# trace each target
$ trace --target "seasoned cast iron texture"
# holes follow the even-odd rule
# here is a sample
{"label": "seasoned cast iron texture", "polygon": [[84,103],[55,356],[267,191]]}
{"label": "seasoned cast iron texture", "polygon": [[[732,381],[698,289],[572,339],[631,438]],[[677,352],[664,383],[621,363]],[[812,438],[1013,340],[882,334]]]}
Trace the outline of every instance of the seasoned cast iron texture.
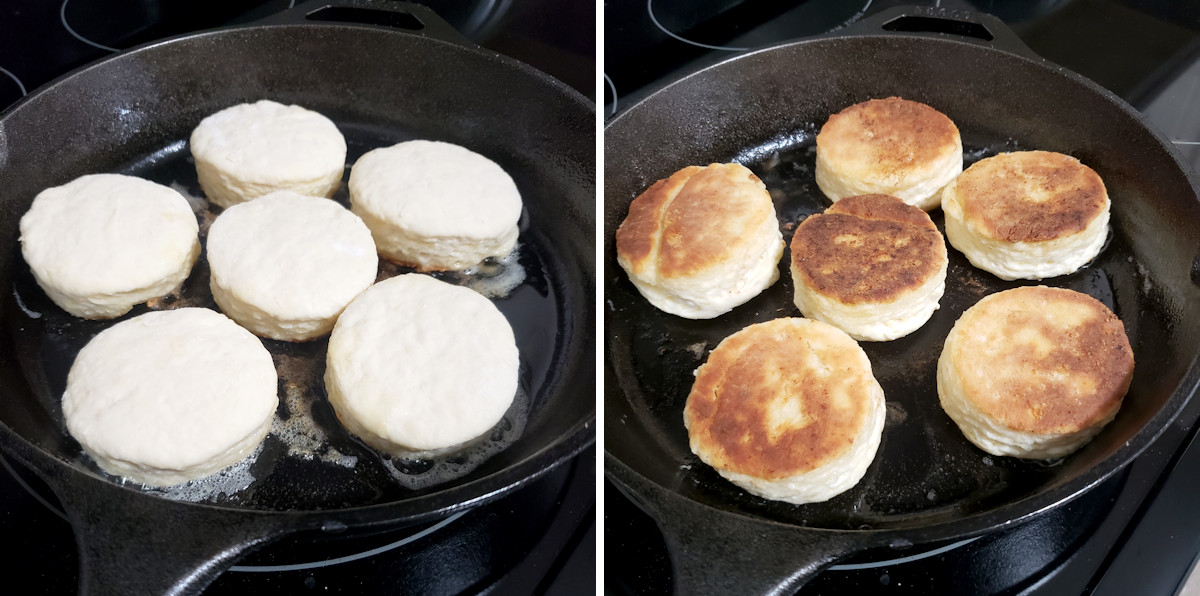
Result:
{"label": "seasoned cast iron texture", "polygon": [[[879,34],[843,36],[792,43],[736,57],[670,85],[612,121],[605,131],[605,263],[611,274],[606,281],[605,440],[607,469],[616,483],[658,521],[672,553],[677,593],[789,592],[818,570],[851,552],[960,538],[1009,526],[1070,499],[1103,480],[1143,450],[1175,416],[1197,385],[1196,353],[1200,332],[1200,293],[1189,274],[1198,249],[1195,230],[1200,217],[1194,178],[1160,134],[1150,130],[1133,109],[1101,87],[1039,59],[946,37]],[[891,342],[863,344],[887,398],[887,420],[877,457],[858,486],[827,502],[797,506],[756,498],[727,482],[690,452],[681,414],[695,370],[722,338],[752,323],[800,313],[793,304],[788,255],[780,263],[781,280],[753,300],[714,320],[692,321],[661,313],[641,298],[616,263],[613,234],[633,198],[654,182],[687,165],[734,161],[746,165],[765,181],[775,203],[785,241],[800,220],[829,206],[813,180],[815,134],[828,116],[854,103],[891,95],[924,102],[947,114],[962,131],[968,162],[1003,151],[1034,148],[1071,154],[1100,173],[1112,198],[1112,238],[1098,259],[1077,273],[1040,282],[1088,293],[1112,307],[1125,324],[1137,360],[1133,384],[1117,417],[1096,439],[1071,456],[1048,463],[990,456],[971,445],[939,406],[935,385],[936,362],[949,329],[964,310],[992,292],[1039,282],[1006,282],[973,267],[951,248],[946,293],[932,319],[914,334]],[[934,220],[944,232],[941,212],[933,212]]]}
{"label": "seasoned cast iron texture", "polygon": [[[0,345],[0,444],[38,471],[55,489],[69,513],[81,545],[83,590],[90,593],[195,593],[246,550],[289,531],[406,524],[435,518],[495,497],[525,483],[584,448],[594,439],[594,107],[578,94],[539,72],[490,52],[422,36],[354,25],[310,24],[240,28],[193,35],[125,52],[54,82],[0,116],[0,247],[0,286],[7,288],[2,313],[6,333]],[[300,362],[301,389],[319,393],[312,414],[338,447],[360,457],[355,472],[316,460],[283,456],[269,441],[255,469],[256,481],[237,498],[201,505],[172,501],[125,486],[98,471],[63,429],[57,401],[76,350],[109,323],[73,320],[58,312],[34,289],[17,245],[17,223],[38,191],[88,173],[114,171],[136,173],[198,191],[185,141],[201,118],[230,105],[264,98],[303,105],[331,117],[346,134],[353,158],[369,148],[417,137],[463,144],[494,159],[513,176],[525,199],[520,243],[527,281],[498,305],[513,322],[522,354],[522,384],[533,404],[522,437],[469,474],[450,483],[418,490],[401,489],[382,471],[382,460],[347,436],[333,420],[319,384],[323,342],[290,346],[274,341],[278,362]],[[184,299],[205,303],[203,263],[185,285]]]}

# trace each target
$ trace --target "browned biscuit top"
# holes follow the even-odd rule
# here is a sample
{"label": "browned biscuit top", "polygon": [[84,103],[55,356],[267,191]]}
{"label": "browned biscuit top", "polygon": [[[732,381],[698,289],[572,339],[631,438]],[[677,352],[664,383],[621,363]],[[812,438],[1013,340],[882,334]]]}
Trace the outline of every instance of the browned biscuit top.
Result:
{"label": "browned biscuit top", "polygon": [[1102,422],[1118,409],[1129,386],[1134,366],[1133,354],[1121,321],[1105,305],[1089,296],[1066,289],[1038,286],[1018,288],[990,295],[965,312],[951,333],[954,348],[950,355],[967,397],[988,417],[1013,430],[1044,434],[1058,434],[1078,431]]}
{"label": "browned biscuit top", "polygon": [[872,413],[872,392],[878,390],[865,354],[849,336],[824,323],[803,318],[781,318],[747,327],[723,340],[699,369],[683,414],[693,448],[711,466],[764,479],[779,479],[816,469],[848,450]]}
{"label": "browned biscuit top", "polygon": [[958,178],[954,192],[962,205],[963,219],[979,232],[994,239],[1009,242],[1036,242],[1052,240],[1081,232],[1106,209],[1107,196],[1104,184],[1096,172],[1073,157],[1058,153],[1043,151],[1026,151],[1000,154],[974,163]]}
{"label": "browned biscuit top", "polygon": [[863,195],[839,200],[823,213],[810,216],[797,226],[791,244],[792,270],[802,278],[796,281],[819,293],[847,304],[894,301],[898,297],[923,285],[943,267],[948,258],[942,236],[926,212],[889,195]]}
{"label": "browned biscuit top", "polygon": [[917,166],[940,160],[956,150],[960,144],[958,129],[947,116],[925,104],[896,97],[876,99],[853,105],[830,117],[816,137],[817,148],[828,160],[844,163],[853,163],[884,176],[905,172]]}
{"label": "browned biscuit top", "polygon": [[743,165],[729,163],[687,167],[654,184],[631,203],[629,213],[616,232],[618,256],[628,262],[638,274],[656,267],[659,277],[687,277],[738,255],[743,245],[753,241],[753,234],[768,216],[773,219],[774,209],[770,196],[761,180]]}
{"label": "browned biscuit top", "polygon": [[700,166],[688,166],[676,172],[669,177],[658,181],[631,202],[627,215],[618,228],[616,234],[617,253],[627,259],[640,271],[649,261],[656,260],[662,215],[664,209],[694,174],[704,169]]}

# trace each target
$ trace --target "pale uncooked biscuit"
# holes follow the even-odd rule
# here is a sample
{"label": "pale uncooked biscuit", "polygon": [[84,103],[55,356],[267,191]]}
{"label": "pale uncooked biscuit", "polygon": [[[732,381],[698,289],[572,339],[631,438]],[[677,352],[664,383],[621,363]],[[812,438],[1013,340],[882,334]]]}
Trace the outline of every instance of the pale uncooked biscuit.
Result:
{"label": "pale uncooked biscuit", "polygon": [[1114,418],[1130,385],[1135,362],[1122,322],[1103,304],[1089,296],[1066,289],[1037,286],[1018,288],[990,295],[963,313],[949,334],[937,365],[937,390],[942,407],[972,443],[990,454],[1035,459],[1062,457],[1087,443]]}
{"label": "pale uncooked biscuit", "polygon": [[207,255],[210,268],[210,285],[215,300],[225,314],[258,335],[280,340],[303,341],[328,333],[346,305],[375,281],[379,260],[370,232],[358,217],[334,201],[280,191],[249,202],[232,206],[220,214],[211,226],[207,239]]}
{"label": "pale uncooked biscuit", "polygon": [[489,300],[469,289],[449,284],[421,274],[405,274],[377,283],[357,297],[338,319],[329,342],[325,383],[329,400],[343,426],[375,449],[400,457],[415,457],[448,451],[479,438],[501,420],[517,393],[519,357],[512,329],[504,316]]}
{"label": "pale uncooked biscuit", "polygon": [[942,200],[947,238],[952,246],[964,253],[972,264],[1003,279],[1042,279],[1074,272],[1097,256],[1107,239],[1110,203],[1104,184],[1094,171],[1071,156],[1044,150],[1004,153],[978,161],[945,189]]}
{"label": "pale uncooked biscuit", "polygon": [[444,142],[416,140],[370,151],[354,164],[349,180],[351,208],[370,227],[380,254],[386,259],[426,271],[468,269],[491,257],[503,257],[513,251],[519,235],[518,222],[522,208],[521,196],[511,177],[495,162],[464,147]]}
{"label": "pale uncooked biscuit", "polygon": [[796,229],[791,242],[791,271],[794,284],[794,302],[804,315],[834,325],[857,340],[886,341],[905,336],[922,326],[937,309],[944,290],[948,261],[944,240],[927,213],[890,195],[865,195],[841,199],[824,212],[807,217]]}
{"label": "pale uncooked biscuit", "polygon": [[779,278],[778,265],[785,246],[771,198],[761,180],[743,165],[730,163],[687,167],[656,183],[632,201],[627,215],[616,232],[617,260],[638,290],[652,305],[668,313],[691,319],[714,318],[752,299]]}
{"label": "pale uncooked biscuit", "polygon": [[39,285],[57,305],[73,315],[90,319],[114,318],[128,312],[133,305],[170,293],[186,279],[200,251],[197,219],[186,199],[175,190],[140,178],[115,174],[86,175],[62,186],[50,188],[38,194],[29,210],[20,220],[22,253]]}
{"label": "pale uncooked biscuit", "polygon": [[209,475],[245,458],[265,438],[277,406],[277,376],[270,354],[256,337],[219,313],[200,307],[147,313],[119,323],[98,334],[80,352],[70,370],[62,406],[68,430],[103,470],[151,486],[166,486]]}
{"label": "pale uncooked biscuit", "polygon": [[347,147],[343,136],[334,123],[323,115],[296,105],[283,105],[266,99],[253,103],[235,105],[204,118],[190,136],[190,145],[201,187],[211,203],[224,207],[251,200],[278,190],[288,190],[310,196],[331,197],[339,186],[345,168]]}
{"label": "pale uncooked biscuit", "polygon": [[953,122],[942,113],[922,103],[892,97],[855,104],[830,117],[817,136],[815,178],[819,187],[830,200],[836,201],[846,197],[869,194],[889,194],[925,210],[936,208],[941,200],[941,190],[963,171],[963,155],[960,134]]}
{"label": "pale uncooked biscuit", "polygon": [[883,390],[874,377],[866,354],[850,336],[830,325],[810,319],[782,318],[749,326],[721,341],[698,371],[683,414],[692,451],[724,477],[753,494],[769,499],[798,504],[825,501],[858,484],[876,455],[884,427],[885,405]]}

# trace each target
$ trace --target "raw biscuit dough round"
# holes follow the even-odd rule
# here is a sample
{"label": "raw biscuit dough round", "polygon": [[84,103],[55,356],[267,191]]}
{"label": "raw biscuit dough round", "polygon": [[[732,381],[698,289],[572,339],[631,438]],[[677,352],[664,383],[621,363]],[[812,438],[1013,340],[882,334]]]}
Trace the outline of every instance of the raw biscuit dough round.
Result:
{"label": "raw biscuit dough round", "polygon": [[97,335],[80,351],[69,373],[62,406],[68,430],[104,471],[152,486],[167,486],[206,476],[237,462],[253,451],[266,435],[278,404],[277,378],[271,355],[257,338],[218,312],[199,307],[146,313],[115,325]]}
{"label": "raw biscuit dough round", "polygon": [[352,302],[337,321],[329,341],[325,382],[328,397],[340,421],[349,431],[380,451],[399,457],[426,456],[448,451],[478,438],[500,421],[515,397],[518,381],[519,357],[512,329],[503,314],[486,298],[471,290],[416,273],[401,275],[375,284]]}
{"label": "raw biscuit dough round", "polygon": [[323,115],[296,105],[284,105],[266,99],[254,103],[240,104],[224,109],[203,119],[191,135],[190,144],[201,188],[212,203],[224,207],[251,200],[278,190],[289,190],[310,196],[331,197],[338,188],[345,168],[347,147],[343,136],[334,123]]}
{"label": "raw biscuit dough round", "polygon": [[168,294],[186,279],[200,251],[197,219],[186,199],[175,190],[140,178],[116,174],[85,175],[67,184],[40,192],[20,222],[20,241],[23,255],[39,285],[58,306],[73,315],[90,319],[114,318],[127,312],[136,304]]}
{"label": "raw biscuit dough round", "polygon": [[261,336],[288,341],[305,341],[328,333],[347,304],[375,281],[379,260],[370,232],[359,218],[332,200],[279,191],[247,203],[232,206],[220,214],[211,226],[207,240],[208,259],[211,271],[210,286],[215,300],[223,312],[244,327]]}
{"label": "raw biscuit dough round", "polygon": [[518,222],[522,208],[521,196],[511,177],[495,162],[464,147],[444,142],[417,140],[369,151],[353,165],[349,181],[351,208],[371,229],[380,254],[386,259],[423,270],[459,270],[473,267],[489,257],[503,257],[512,251],[518,239]]}

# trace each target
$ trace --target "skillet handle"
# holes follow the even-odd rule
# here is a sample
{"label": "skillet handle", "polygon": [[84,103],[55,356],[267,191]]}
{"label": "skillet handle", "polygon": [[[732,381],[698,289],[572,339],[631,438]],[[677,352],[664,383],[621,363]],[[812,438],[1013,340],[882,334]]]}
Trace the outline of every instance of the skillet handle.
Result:
{"label": "skillet handle", "polygon": [[606,452],[606,470],[617,487],[655,520],[663,534],[671,559],[674,577],[674,593],[681,596],[712,596],[734,594],[791,595],[832,563],[864,547],[853,533],[799,528],[715,509],[666,490],[634,473]]}
{"label": "skillet handle", "polygon": [[142,498],[131,503],[127,492],[118,496],[93,494],[61,499],[76,534],[80,558],[80,595],[113,596],[132,594],[198,595],[214,580],[244,554],[286,533],[268,519],[257,519],[249,515],[207,508],[180,506],[165,500]]}
{"label": "skillet handle", "polygon": [[461,45],[475,45],[429,8],[418,4],[385,0],[311,0],[260,20],[256,24],[280,25],[321,23],[322,22],[372,26],[403,30],[418,35]]}
{"label": "skillet handle", "polygon": [[124,488],[88,474],[72,470],[31,449],[17,449],[14,454],[40,476],[57,495],[74,530],[80,558],[79,594],[89,596],[113,596],[135,594],[197,595],[240,557],[256,547],[299,529],[287,514],[267,514],[177,503]]}
{"label": "skillet handle", "polygon": [[914,34],[947,35],[972,43],[1005,51],[1039,61],[1044,60],[1025,44],[1008,25],[998,18],[985,13],[931,6],[901,6],[885,10],[848,26],[837,35],[854,34],[870,35],[887,34],[910,35]]}

